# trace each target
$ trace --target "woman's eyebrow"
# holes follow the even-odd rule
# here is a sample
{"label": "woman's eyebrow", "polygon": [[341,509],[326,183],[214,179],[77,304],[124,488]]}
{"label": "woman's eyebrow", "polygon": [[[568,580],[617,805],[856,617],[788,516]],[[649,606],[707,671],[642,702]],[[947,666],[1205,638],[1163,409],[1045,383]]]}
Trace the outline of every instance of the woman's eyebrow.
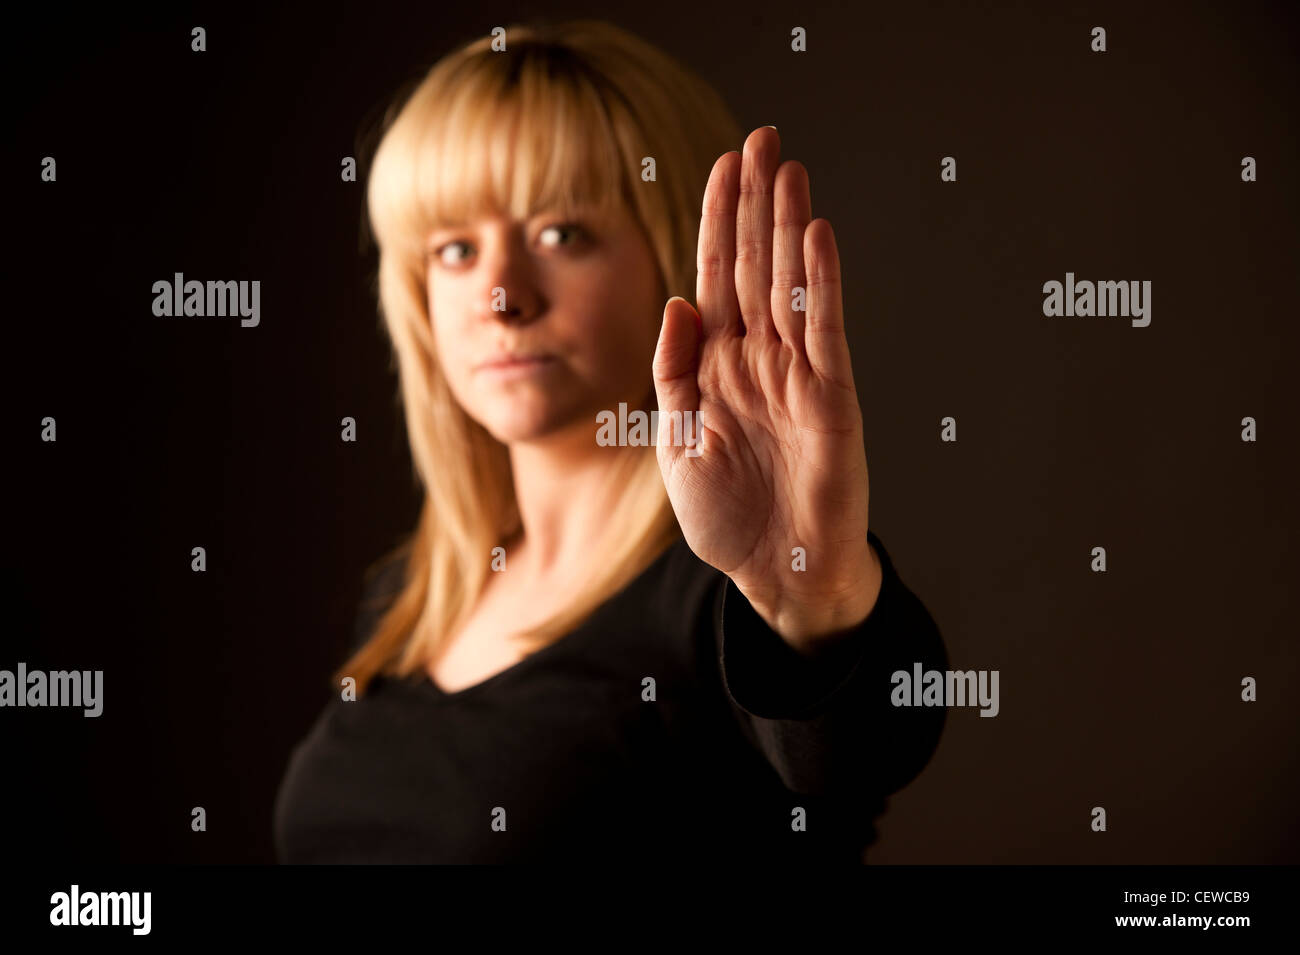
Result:
{"label": "woman's eyebrow", "polygon": [[472,220],[461,216],[455,217],[446,217],[438,219],[428,226],[427,230],[429,233],[466,228],[472,224]]}
{"label": "woman's eyebrow", "polygon": [[449,219],[441,221],[425,230],[425,245],[430,248],[440,244],[452,236],[462,234],[471,230],[474,222],[460,219],[453,220]]}
{"label": "woman's eyebrow", "polygon": [[[558,203],[540,206],[530,209],[523,220],[511,220],[525,226],[535,223],[539,220],[550,220],[557,222],[580,220],[595,225],[603,224],[617,214],[612,210],[594,201],[581,201],[576,203]],[[469,217],[458,216],[442,218],[426,229],[426,242],[432,246],[449,233],[458,233],[472,229],[489,214]]]}
{"label": "woman's eyebrow", "polygon": [[[508,221],[525,225],[544,219],[558,220],[576,218],[596,219],[602,217],[600,209],[594,206],[583,206],[575,207],[555,207],[541,208],[531,211],[522,219]],[[427,235],[432,236],[442,233],[472,229],[488,216],[481,216],[476,218],[467,219],[461,218],[443,220],[427,228]]]}

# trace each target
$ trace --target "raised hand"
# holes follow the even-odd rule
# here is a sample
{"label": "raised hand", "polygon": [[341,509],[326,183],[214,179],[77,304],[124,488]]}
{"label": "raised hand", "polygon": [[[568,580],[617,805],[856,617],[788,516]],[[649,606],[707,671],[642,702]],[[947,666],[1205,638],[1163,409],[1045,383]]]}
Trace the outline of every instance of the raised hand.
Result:
{"label": "raised hand", "polygon": [[[728,575],[767,623],[797,650],[812,651],[819,641],[861,623],[873,608],[880,588],[881,566],[867,539],[869,485],[861,416],[844,328],[839,259],[833,232],[827,219],[812,220],[808,173],[796,160],[779,164],[780,141],[775,128],[765,127],[750,133],[741,152],[727,152],[714,163],[704,197],[698,245],[697,310],[679,296],[668,300],[652,369],[661,419],[657,452],[667,491],[687,543],[701,559]],[[701,429],[695,450],[672,438],[672,412],[697,412]],[[800,570],[797,548],[803,548],[805,567]]]}

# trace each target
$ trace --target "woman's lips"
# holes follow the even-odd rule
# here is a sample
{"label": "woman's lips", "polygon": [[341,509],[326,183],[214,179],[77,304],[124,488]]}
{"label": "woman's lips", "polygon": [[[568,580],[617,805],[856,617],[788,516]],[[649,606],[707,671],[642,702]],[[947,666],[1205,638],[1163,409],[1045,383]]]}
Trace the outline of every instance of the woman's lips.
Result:
{"label": "woman's lips", "polygon": [[519,355],[517,356],[501,356],[482,363],[475,370],[498,378],[503,377],[509,378],[526,377],[544,371],[555,363],[554,355],[533,355],[527,356]]}

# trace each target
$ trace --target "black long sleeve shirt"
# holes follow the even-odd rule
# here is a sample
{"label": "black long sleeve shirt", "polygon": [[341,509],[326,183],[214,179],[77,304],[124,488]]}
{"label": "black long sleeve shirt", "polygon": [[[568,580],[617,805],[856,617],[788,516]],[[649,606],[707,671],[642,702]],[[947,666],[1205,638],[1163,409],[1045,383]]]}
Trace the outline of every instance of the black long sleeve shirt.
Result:
{"label": "black long sleeve shirt", "polygon": [[[889,796],[915,778],[934,753],[946,717],[945,707],[893,707],[891,673],[948,668],[943,640],[925,607],[900,579],[877,535],[868,533],[885,570],[878,600],[867,620],[827,652],[808,659],[767,626],[726,576],[697,558],[681,538],[575,630],[476,685],[446,693],[426,677],[377,677],[360,699],[330,701],[291,756],[275,804],[274,834],[277,857],[284,862],[445,863],[596,860],[859,861]],[[401,563],[392,563],[369,586],[355,629],[355,640],[364,640],[400,581]],[[653,678],[654,700],[647,699],[646,678]]]}

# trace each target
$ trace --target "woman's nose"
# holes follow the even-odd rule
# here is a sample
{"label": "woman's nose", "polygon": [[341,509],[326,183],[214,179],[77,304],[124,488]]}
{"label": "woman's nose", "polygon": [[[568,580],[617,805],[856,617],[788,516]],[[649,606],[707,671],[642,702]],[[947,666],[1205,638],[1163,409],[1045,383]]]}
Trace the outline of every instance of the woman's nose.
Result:
{"label": "woman's nose", "polygon": [[517,239],[512,238],[495,245],[488,254],[488,265],[484,287],[480,288],[478,313],[481,317],[508,324],[519,324],[531,321],[540,311],[540,295],[526,251]]}

